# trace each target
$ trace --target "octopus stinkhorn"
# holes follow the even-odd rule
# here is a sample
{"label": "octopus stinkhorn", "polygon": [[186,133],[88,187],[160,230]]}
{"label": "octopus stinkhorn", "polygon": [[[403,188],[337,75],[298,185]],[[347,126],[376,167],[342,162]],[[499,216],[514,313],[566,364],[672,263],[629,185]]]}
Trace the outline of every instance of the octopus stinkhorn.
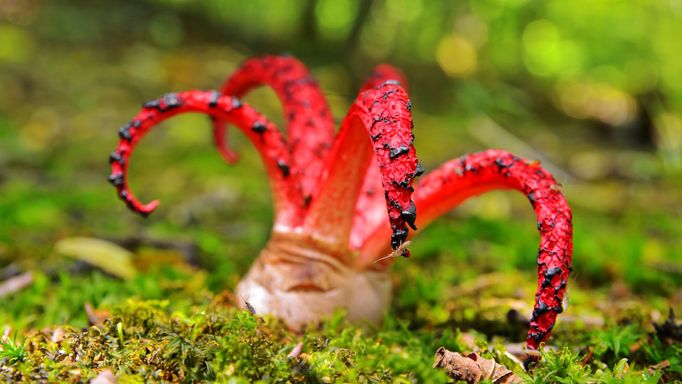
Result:
{"label": "octopus stinkhorn", "polygon": [[[226,136],[228,122],[241,130],[256,148],[265,166],[274,199],[274,224],[270,240],[237,288],[238,297],[248,299],[249,309],[281,317],[292,328],[296,329],[324,318],[338,308],[345,308],[349,319],[379,322],[388,308],[391,285],[386,271],[395,258],[385,257],[391,253],[409,256],[405,241],[438,217],[470,197],[495,189],[516,189],[527,197],[535,211],[541,239],[537,259],[539,280],[527,341],[529,349],[535,349],[548,338],[560,311],[571,267],[572,251],[571,211],[556,181],[538,162],[528,161],[502,150],[487,150],[448,161],[415,183],[413,179],[423,173],[413,146],[411,103],[404,88],[405,80],[399,70],[387,65],[379,65],[363,86],[336,134],[332,115],[319,86],[301,62],[289,56],[269,56],[249,59],[227,80],[220,91],[191,91],[167,94],[159,99],[145,103],[139,113],[119,130],[120,142],[110,157],[112,171],[109,180],[131,210],[146,216],[158,206],[158,200],[142,205],[129,189],[126,176],[130,158],[135,146],[150,129],[165,119],[182,113],[197,112],[211,116],[215,144],[225,159],[232,164],[237,157],[228,147]],[[286,121],[285,135],[261,114],[238,98],[262,84],[271,87],[282,102]]]}

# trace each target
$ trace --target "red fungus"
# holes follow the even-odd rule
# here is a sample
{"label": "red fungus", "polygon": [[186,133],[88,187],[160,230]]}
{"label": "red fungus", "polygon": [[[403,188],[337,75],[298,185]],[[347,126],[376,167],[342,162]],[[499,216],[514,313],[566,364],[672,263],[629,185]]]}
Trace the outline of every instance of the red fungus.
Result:
{"label": "red fungus", "polygon": [[[549,336],[562,304],[571,267],[572,249],[572,226],[570,209],[554,178],[536,162],[529,162],[502,150],[487,150],[447,162],[428,174],[413,187],[413,179],[424,171],[417,161],[413,144],[411,104],[403,87],[406,82],[399,70],[387,65],[379,65],[364,85],[336,135],[333,130],[333,121],[322,92],[303,64],[292,57],[268,57],[248,59],[235,74],[228,79],[220,92],[193,91],[167,94],[160,99],[147,103],[136,117],[119,130],[120,141],[116,151],[111,154],[112,173],[109,179],[129,208],[146,216],[158,206],[158,200],[145,205],[139,202],[128,188],[126,174],[130,156],[136,144],[154,125],[179,113],[196,112],[207,114],[213,119],[215,145],[229,163],[238,158],[226,145],[226,123],[235,125],[249,138],[261,156],[274,193],[275,221],[271,239],[237,289],[240,297],[249,297],[248,307],[259,313],[271,313],[281,317],[294,329],[327,317],[337,307],[346,307],[349,318],[379,322],[389,302],[390,282],[386,271],[394,259],[384,257],[393,249],[409,255],[402,245],[411,235],[468,198],[495,189],[515,189],[526,195],[537,215],[541,240],[538,255],[538,288],[526,345],[536,350]],[[260,85],[269,85],[282,101],[287,122],[285,138],[274,125],[237,98]]]}

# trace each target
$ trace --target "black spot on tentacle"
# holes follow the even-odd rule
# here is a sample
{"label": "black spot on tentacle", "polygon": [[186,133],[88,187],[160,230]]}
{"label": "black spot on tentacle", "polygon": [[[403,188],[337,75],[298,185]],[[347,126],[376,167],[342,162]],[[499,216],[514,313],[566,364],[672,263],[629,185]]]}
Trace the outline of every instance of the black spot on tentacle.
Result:
{"label": "black spot on tentacle", "polygon": [[[387,100],[390,95],[395,93],[398,91],[394,89],[393,89],[386,91],[383,95],[382,93],[382,98],[383,100]],[[400,85],[396,80],[395,85]],[[389,82],[387,82],[383,84],[387,84]]]}
{"label": "black spot on tentacle", "polygon": [[390,159],[394,159],[399,156],[408,153],[410,148],[408,146],[402,145],[396,148],[390,148],[389,153],[389,157]]}
{"label": "black spot on tentacle", "polygon": [[538,221],[537,224],[537,229],[538,231],[542,231],[543,225],[544,224],[540,221]]}
{"label": "black spot on tentacle", "polygon": [[120,138],[128,142],[132,141],[132,135],[130,131],[130,129],[132,125],[130,122],[120,128],[118,132]]}
{"label": "black spot on tentacle", "polygon": [[210,108],[214,108],[217,106],[220,93],[217,91],[212,91],[211,94],[210,100],[208,105]]}
{"label": "black spot on tentacle", "polygon": [[251,128],[252,130],[253,131],[259,134],[263,134],[266,131],[267,127],[264,123],[258,121],[254,123]]}
{"label": "black spot on tentacle", "polygon": [[374,129],[375,125],[380,122],[382,122],[385,124],[389,124],[393,122],[388,118],[380,115],[376,115],[378,116],[374,116],[370,129],[370,130]]}
{"label": "black spot on tentacle", "polygon": [[405,229],[398,228],[393,230],[393,232],[391,236],[391,245],[393,249],[397,249],[400,245],[404,243],[407,238],[408,233],[409,232]]}
{"label": "black spot on tentacle", "polygon": [[497,165],[498,172],[502,172],[505,169],[509,167],[509,164],[505,163],[503,159],[498,157],[495,161],[496,167]]}
{"label": "black spot on tentacle", "polygon": [[241,107],[242,105],[241,101],[237,97],[233,97],[232,100],[232,107],[233,109],[237,109]]}
{"label": "black spot on tentacle", "polygon": [[414,230],[417,230],[417,227],[415,226],[416,214],[416,207],[413,201],[411,200],[410,199],[410,203],[407,209],[401,211],[401,216],[404,221]]}
{"label": "black spot on tentacle", "polygon": [[111,184],[117,187],[124,185],[124,177],[123,173],[118,172],[120,173],[114,173],[109,176],[108,179]]}
{"label": "black spot on tentacle", "polygon": [[129,196],[128,191],[127,191],[123,189],[119,192],[119,198],[127,202],[129,200]]}
{"label": "black spot on tentacle", "polygon": [[545,304],[542,300],[538,300],[537,308],[535,308],[532,314],[532,319],[536,319],[541,315],[549,311],[549,308],[546,303]]}
{"label": "black spot on tentacle", "polygon": [[557,294],[562,290],[566,288],[567,282],[566,280],[562,280],[558,286],[556,287],[555,288],[555,294]]}
{"label": "black spot on tentacle", "polygon": [[391,199],[388,197],[386,197],[387,204],[390,206],[402,211],[402,207],[399,202],[393,199]]}
{"label": "black spot on tentacle", "polygon": [[549,268],[544,274],[544,279],[541,285],[544,288],[550,286],[552,282],[553,278],[561,273],[561,268],[555,267],[551,268]]}
{"label": "black spot on tentacle", "polygon": [[413,192],[415,190],[414,189],[410,184],[410,183],[412,179],[413,178],[408,176],[408,178],[401,181],[399,181],[393,180],[392,183],[397,186],[403,189],[405,189]]}
{"label": "black spot on tentacle", "polygon": [[143,108],[148,109],[159,109],[160,111],[160,102],[157,98],[157,100],[154,100],[148,101],[143,104]]}
{"label": "black spot on tentacle", "polygon": [[383,134],[379,133],[375,134],[377,135],[370,135],[371,140],[375,142],[376,141],[383,136],[381,135]]}
{"label": "black spot on tentacle", "polygon": [[125,163],[125,161],[123,157],[119,152],[115,151],[111,153],[109,157],[109,163],[111,164],[115,163],[119,163],[122,167]]}
{"label": "black spot on tentacle", "polygon": [[536,198],[534,192],[529,192],[527,196],[533,208],[535,208],[536,204]]}
{"label": "black spot on tentacle", "polygon": [[420,176],[424,173],[424,169],[421,163],[417,162],[416,169],[414,173],[414,177]]}
{"label": "black spot on tentacle", "polygon": [[479,170],[478,169],[475,165],[469,164],[467,164],[463,167],[465,172],[470,172],[475,173]]}
{"label": "black spot on tentacle", "polygon": [[290,174],[290,168],[288,164],[283,160],[278,160],[277,163],[277,165],[281,171],[284,177],[288,177]]}
{"label": "black spot on tentacle", "polygon": [[539,300],[538,303],[537,308],[535,308],[532,314],[532,319],[534,320],[538,318],[540,316],[548,312],[555,312],[558,314],[563,312],[563,307],[560,305],[554,307],[550,307],[545,303],[541,300]]}
{"label": "black spot on tentacle", "polygon": [[538,330],[538,331],[531,332],[527,335],[538,343],[541,342],[546,334],[546,332],[543,332]]}
{"label": "black spot on tentacle", "polygon": [[182,102],[180,98],[174,93],[166,93],[162,98],[163,103],[165,104],[165,108],[161,111],[165,111],[173,109],[182,106]]}
{"label": "black spot on tentacle", "polygon": [[409,100],[406,102],[406,106],[407,110],[411,112],[412,109],[412,105],[411,100]]}

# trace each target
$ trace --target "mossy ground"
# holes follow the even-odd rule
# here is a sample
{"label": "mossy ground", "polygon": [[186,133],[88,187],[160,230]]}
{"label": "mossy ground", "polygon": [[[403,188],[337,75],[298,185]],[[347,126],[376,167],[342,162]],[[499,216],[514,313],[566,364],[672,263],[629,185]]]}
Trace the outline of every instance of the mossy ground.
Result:
{"label": "mossy ground", "polygon": [[[198,285],[180,284],[196,278],[189,274],[166,271],[139,278],[153,280],[142,285],[157,288],[155,293],[132,292],[128,284],[109,280],[99,274],[33,287],[4,304],[4,310],[33,299],[45,303],[22,307],[13,315],[41,314],[51,316],[59,312],[54,307],[62,307],[61,316],[71,316],[70,325],[55,325],[27,330],[7,342],[15,349],[3,348],[0,375],[4,382],[21,381],[77,382],[90,380],[105,368],[112,368],[121,383],[153,381],[182,382],[210,381],[225,382],[434,382],[448,382],[444,374],[431,368],[435,348],[441,345],[459,352],[472,351],[472,345],[513,368],[530,382],[658,382],[662,377],[679,380],[682,373],[681,346],[659,338],[651,325],[651,307],[640,303],[628,301],[627,307],[597,326],[579,318],[580,313],[589,313],[585,307],[567,315],[578,318],[560,325],[552,344],[559,348],[545,352],[543,361],[528,375],[521,374],[521,368],[504,355],[506,338],[493,336],[493,331],[518,341],[524,327],[507,320],[505,311],[514,306],[510,299],[496,296],[494,287],[462,300],[449,300],[446,305],[426,303],[416,313],[418,324],[393,312],[378,329],[363,329],[344,323],[342,312],[318,328],[311,329],[301,335],[289,333],[277,320],[259,317],[232,307],[230,294],[214,295],[203,289],[187,289]],[[123,295],[104,306],[111,314],[103,324],[88,326],[78,300],[68,300],[75,290],[99,285]],[[303,344],[303,354],[292,358],[286,357],[300,340]],[[463,337],[458,328],[468,324],[478,324]],[[662,369],[655,366],[666,360],[671,364]],[[33,324],[52,323],[49,319],[42,318]],[[444,322],[436,319],[441,316],[456,319]],[[167,299],[155,299],[157,293]],[[607,299],[599,294],[596,300]]]}
{"label": "mossy ground", "polygon": [[[75,268],[67,259],[57,273],[38,273],[32,286],[0,301],[0,323],[13,326],[2,353],[0,375],[4,381],[45,380],[52,382],[86,382],[107,367],[112,369],[121,383],[153,381],[182,382],[210,381],[225,382],[448,382],[444,373],[431,368],[434,351],[440,346],[463,353],[475,349],[508,365],[529,382],[652,382],[682,380],[682,345],[656,334],[653,324],[663,324],[671,307],[680,308],[679,276],[662,272],[634,274],[616,271],[609,275],[599,274],[611,260],[605,255],[581,259],[586,245],[593,242],[606,249],[622,240],[605,236],[585,242],[579,229],[577,236],[576,277],[571,286],[569,306],[561,316],[542,362],[528,375],[503,352],[518,349],[526,331],[522,315],[529,312],[534,285],[532,251],[537,240],[535,233],[519,236],[506,220],[459,216],[454,220],[444,220],[413,243],[414,260],[398,260],[393,273],[396,289],[392,308],[381,327],[369,328],[345,324],[342,312],[320,326],[295,335],[285,330],[280,322],[235,309],[233,296],[223,289],[224,269],[208,270],[185,262],[181,251],[155,251],[148,247],[136,251],[137,262],[147,270],[126,282],[87,268]],[[87,301],[110,315],[103,324],[89,326],[84,305]],[[304,346],[299,357],[286,357],[300,340]],[[632,245],[646,240],[633,229],[628,240]],[[148,264],[154,259],[175,260],[171,265]],[[449,247],[440,245],[447,234]],[[463,240],[478,233],[476,241]],[[608,227],[596,227],[606,234]]]}

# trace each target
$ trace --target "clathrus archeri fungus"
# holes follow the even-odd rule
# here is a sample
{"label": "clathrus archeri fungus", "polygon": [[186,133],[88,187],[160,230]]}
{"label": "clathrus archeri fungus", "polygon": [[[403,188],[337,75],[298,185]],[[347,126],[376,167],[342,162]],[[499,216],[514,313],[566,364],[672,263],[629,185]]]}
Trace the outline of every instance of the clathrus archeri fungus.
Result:
{"label": "clathrus archeri fungus", "polygon": [[[424,172],[417,160],[413,143],[411,108],[402,74],[390,65],[379,65],[367,80],[336,134],[331,113],[319,86],[302,63],[289,56],[250,58],[227,80],[220,91],[191,91],[167,94],[159,99],[145,103],[139,113],[119,130],[120,142],[110,157],[112,172],[109,179],[130,209],[145,216],[154,211],[159,201],[143,204],[129,190],[126,173],[133,149],[149,130],[164,120],[179,114],[193,112],[209,115],[213,122],[214,141],[221,154],[231,164],[237,157],[226,145],[227,123],[237,127],[256,148],[264,164],[272,189],[274,204],[274,225],[270,240],[237,288],[238,298],[247,298],[254,311],[278,315],[292,328],[296,329],[328,316],[337,308],[346,308],[349,319],[379,322],[388,306],[391,286],[387,271],[395,257],[385,257],[391,253],[410,256],[404,242],[435,219],[471,197],[494,189],[515,189],[526,195],[536,213],[541,240],[538,255],[538,288],[526,344],[535,350],[549,335],[560,311],[571,267],[572,247],[572,229],[570,209],[555,179],[536,162],[530,162],[502,150],[487,150],[451,160],[414,182]],[[286,121],[285,134],[253,108],[238,98],[262,84],[271,87],[282,102]]]}

